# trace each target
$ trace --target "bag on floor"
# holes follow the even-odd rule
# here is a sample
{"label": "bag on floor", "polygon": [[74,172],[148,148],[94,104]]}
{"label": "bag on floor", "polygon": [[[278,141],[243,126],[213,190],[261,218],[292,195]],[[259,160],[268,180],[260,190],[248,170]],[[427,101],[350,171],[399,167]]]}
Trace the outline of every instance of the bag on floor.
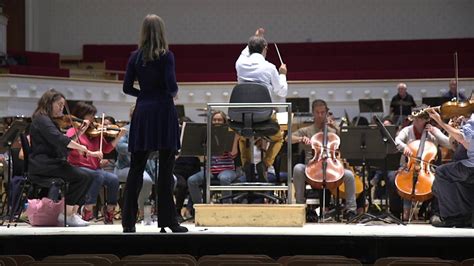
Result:
{"label": "bag on floor", "polygon": [[48,198],[44,197],[41,199],[28,199],[28,206],[26,211],[29,221],[32,226],[58,226],[58,217],[61,212],[64,208],[64,200],[56,202]]}

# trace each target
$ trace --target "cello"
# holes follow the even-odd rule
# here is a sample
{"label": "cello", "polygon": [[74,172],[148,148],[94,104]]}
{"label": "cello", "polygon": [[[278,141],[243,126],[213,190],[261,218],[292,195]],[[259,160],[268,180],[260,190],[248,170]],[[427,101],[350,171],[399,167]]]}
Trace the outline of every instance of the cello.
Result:
{"label": "cello", "polygon": [[343,164],[336,156],[336,151],[339,147],[340,143],[340,139],[337,134],[328,132],[327,117],[326,117],[324,125],[323,132],[318,132],[311,137],[311,145],[314,152],[314,156],[308,163],[305,170],[305,173],[307,177],[307,181],[311,187],[317,189],[326,188],[333,189],[338,187],[343,182],[344,168]]}
{"label": "cello", "polygon": [[396,174],[395,183],[398,193],[402,198],[414,201],[426,201],[432,197],[432,186],[434,179],[434,174],[431,170],[431,161],[434,160],[437,154],[437,149],[436,145],[429,141],[427,141],[427,130],[424,130],[420,140],[416,140],[407,145],[410,150],[411,150],[412,154],[416,154],[416,157],[409,157],[407,165]]}

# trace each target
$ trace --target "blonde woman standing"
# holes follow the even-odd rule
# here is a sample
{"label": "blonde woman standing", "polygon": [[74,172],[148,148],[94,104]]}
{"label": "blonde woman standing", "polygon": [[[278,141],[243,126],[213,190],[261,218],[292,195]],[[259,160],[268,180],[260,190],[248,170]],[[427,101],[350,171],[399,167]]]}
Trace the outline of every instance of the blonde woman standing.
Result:
{"label": "blonde woman standing", "polygon": [[[154,151],[159,151],[159,169],[157,189],[158,199],[158,225],[164,234],[166,226],[170,228],[172,232],[188,232],[187,228],[179,225],[172,193],[173,181],[173,171],[176,151],[180,148],[178,118],[173,99],[177,94],[178,88],[176,81],[174,54],[168,50],[168,45],[165,36],[164,22],[159,16],[152,14],[146,16],[143,22],[140,36],[139,49],[130,56],[123,85],[124,93],[137,97],[135,110],[132,116],[131,122],[128,148],[131,153],[131,164],[124,193],[124,205],[122,219],[123,233],[134,233],[138,209],[137,200],[143,181],[143,175],[149,154]],[[136,79],[139,83],[140,89],[133,87]]]}

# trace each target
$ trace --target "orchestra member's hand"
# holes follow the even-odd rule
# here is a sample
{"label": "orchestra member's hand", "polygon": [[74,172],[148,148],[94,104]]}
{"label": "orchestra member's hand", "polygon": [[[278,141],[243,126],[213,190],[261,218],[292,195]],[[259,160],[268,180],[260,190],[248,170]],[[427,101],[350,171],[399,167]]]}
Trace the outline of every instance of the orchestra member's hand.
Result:
{"label": "orchestra member's hand", "polygon": [[127,129],[123,127],[121,127],[120,130],[119,134],[118,134],[117,138],[119,138],[123,136],[127,133]]}
{"label": "orchestra member's hand", "polygon": [[427,132],[434,134],[435,128],[435,127],[430,124],[428,124],[425,126],[425,130],[427,130]]}
{"label": "orchestra member's hand", "polygon": [[287,69],[286,64],[282,64],[279,69],[279,73],[285,75],[287,74]]}
{"label": "orchestra member's hand", "polygon": [[403,154],[407,157],[412,157],[413,154],[412,153],[409,147],[408,146],[404,148]]}
{"label": "orchestra member's hand", "polygon": [[255,33],[255,36],[263,37],[265,30],[262,28],[258,28]]}
{"label": "orchestra member's hand", "polygon": [[233,145],[232,149],[230,153],[231,157],[235,159],[237,157],[238,153],[238,147],[234,145]]}
{"label": "orchestra member's hand", "polygon": [[302,143],[306,145],[311,145],[311,139],[305,136],[303,136],[302,138],[301,136],[300,143]]}
{"label": "orchestra member's hand", "polygon": [[79,136],[85,133],[87,130],[90,124],[90,121],[88,120],[83,120],[83,121],[78,130],[78,134]]}
{"label": "orchestra member's hand", "polygon": [[429,115],[431,119],[432,119],[439,124],[443,123],[442,122],[442,120],[438,112],[437,112],[433,109],[432,108],[428,108],[426,111]]}
{"label": "orchestra member's hand", "polygon": [[103,158],[103,153],[100,151],[89,151],[88,150],[87,155],[90,156],[98,158],[102,160]]}
{"label": "orchestra member's hand", "polygon": [[100,160],[100,167],[103,168],[109,165],[110,164],[109,160],[105,159],[101,159],[103,160]]}

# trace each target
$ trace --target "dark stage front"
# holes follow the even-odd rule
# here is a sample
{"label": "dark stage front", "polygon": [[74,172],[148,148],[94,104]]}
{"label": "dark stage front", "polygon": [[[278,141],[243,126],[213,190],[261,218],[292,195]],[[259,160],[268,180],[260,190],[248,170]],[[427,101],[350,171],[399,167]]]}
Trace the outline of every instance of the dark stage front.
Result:
{"label": "dark stage front", "polygon": [[176,254],[189,254],[198,258],[204,255],[219,254],[265,254],[276,259],[282,256],[293,255],[342,255],[359,260],[363,263],[372,263],[380,257],[399,256],[436,257],[461,261],[474,256],[472,249],[474,242],[474,229],[437,228],[424,224],[403,225],[325,224],[307,224],[303,227],[196,227],[191,224],[186,224],[191,231],[185,234],[159,233],[158,228],[150,226],[138,226],[136,234],[122,234],[120,225],[96,225],[80,228],[65,228],[59,227],[35,228],[23,224],[8,228],[4,226],[0,228],[1,254],[28,254],[39,260],[46,256],[83,253],[111,253],[120,256],[157,253]]}

